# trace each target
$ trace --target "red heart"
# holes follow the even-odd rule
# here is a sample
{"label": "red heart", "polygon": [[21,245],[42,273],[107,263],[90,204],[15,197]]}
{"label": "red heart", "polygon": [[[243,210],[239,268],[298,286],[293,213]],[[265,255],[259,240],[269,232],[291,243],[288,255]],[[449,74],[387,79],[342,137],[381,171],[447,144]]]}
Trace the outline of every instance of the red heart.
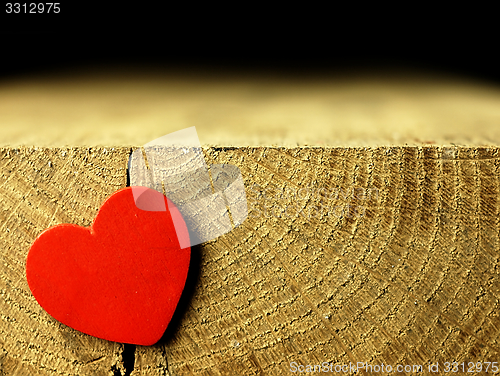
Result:
{"label": "red heart", "polygon": [[[165,204],[167,211],[147,211],[138,209],[130,186],[116,192],[107,199],[100,209],[91,227],[86,228],[71,224],[56,225],[41,233],[31,247],[27,258],[26,273],[29,286],[38,303],[53,317],[63,323],[86,334],[112,341],[142,345],[152,345],[161,338],[172,317],[184,287],[190,260],[190,246],[181,250],[177,234],[181,237],[189,237],[185,223],[176,207],[163,195],[151,189],[134,187],[142,192],[138,200],[142,200],[142,208],[146,207],[148,202]],[[177,233],[172,219],[176,221]]]}

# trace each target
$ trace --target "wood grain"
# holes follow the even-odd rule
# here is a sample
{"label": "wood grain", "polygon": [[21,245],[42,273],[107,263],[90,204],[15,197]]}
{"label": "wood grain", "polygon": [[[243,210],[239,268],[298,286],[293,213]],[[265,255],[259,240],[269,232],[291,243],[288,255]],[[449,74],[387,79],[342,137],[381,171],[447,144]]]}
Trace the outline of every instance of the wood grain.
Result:
{"label": "wood grain", "polygon": [[[456,148],[451,159],[440,147],[420,147],[363,149],[328,148],[239,148],[208,151],[214,161],[239,165],[249,187],[258,184],[267,192],[267,199],[249,190],[246,194],[254,200],[250,216],[240,227],[202,248],[200,278],[189,308],[167,352],[170,367],[179,374],[267,374],[278,375],[290,372],[290,362],[305,364],[364,362],[375,364],[423,364],[450,361],[496,361],[500,347],[498,240],[498,148]],[[354,196],[336,198],[314,197],[313,188],[341,188],[345,194],[352,188],[360,188]],[[364,216],[335,215],[319,210],[322,204],[328,208],[351,205],[364,207]],[[285,188],[303,189],[301,198],[278,200]],[[264,211],[264,207],[283,208],[291,206],[288,217]],[[359,193],[369,188],[377,188],[380,196],[364,197]]]}
{"label": "wood grain", "polygon": [[109,375],[111,369],[122,369],[121,358],[123,345],[102,340],[81,334],[52,319],[37,303],[28,287],[25,274],[25,261],[30,245],[42,230],[59,223],[73,223],[84,226],[90,225],[100,205],[109,194],[126,185],[126,163],[129,148],[91,148],[65,148],[51,149],[34,147],[28,148],[0,148],[1,172],[1,215],[0,246],[2,263],[0,275],[0,313],[0,347],[3,352],[0,368],[5,375],[46,375],[50,374],[71,375],[93,374],[98,375]]}
{"label": "wood grain", "polygon": [[[170,327],[160,342],[152,347],[131,347],[92,338],[61,325],[46,314],[30,294],[24,275],[25,258],[30,245],[40,231],[59,222],[89,225],[102,202],[110,194],[127,184],[127,162],[131,148],[169,132],[145,125],[136,136],[111,143],[111,147],[76,146],[78,139],[65,139],[64,132],[53,134],[58,141],[50,147],[25,146],[31,143],[15,136],[9,122],[0,154],[1,252],[0,277],[0,375],[281,375],[290,373],[290,364],[353,363],[424,365],[440,362],[441,371],[445,361],[470,362],[500,362],[499,174],[498,93],[496,88],[475,86],[476,92],[461,83],[435,95],[451,108],[470,99],[470,118],[463,118],[464,104],[453,118],[447,111],[415,115],[408,108],[398,112],[392,104],[394,125],[399,119],[407,141],[420,130],[407,119],[428,119],[440,128],[423,128],[424,137],[411,142],[372,138],[370,123],[390,133],[395,129],[373,114],[384,107],[366,100],[371,112],[363,132],[352,131],[339,147],[332,142],[308,146],[299,138],[301,145],[278,145],[280,132],[269,126],[269,140],[253,146],[210,142],[199,132],[208,163],[230,163],[239,167],[245,180],[249,218],[233,231],[195,248],[186,290]],[[413,108],[426,109],[428,89],[400,83],[401,90],[422,99]],[[272,107],[280,101],[267,96],[277,124],[288,116],[300,118],[292,107],[302,101],[289,102],[290,114]],[[225,119],[220,109],[217,116],[199,112],[197,119]],[[106,127],[88,145],[104,143]],[[156,84],[148,86],[142,81],[142,90],[154,97]],[[255,108],[255,123],[261,120],[263,101]],[[209,94],[213,88],[210,83],[196,90]],[[89,79],[87,92],[101,93]],[[473,109],[481,101],[477,116],[485,121],[476,123]],[[246,135],[262,131],[233,127]],[[384,95],[398,97],[389,84]],[[348,82],[335,96],[349,93]],[[249,93],[242,89],[241,103],[246,103]],[[178,119],[187,119],[188,110],[181,110]],[[310,95],[318,104],[321,90]],[[0,105],[0,114],[5,120],[6,106]],[[344,120],[358,115],[346,110]],[[65,122],[54,117],[55,129]],[[368,142],[359,141],[356,135],[366,135]],[[57,100],[45,99],[55,109]],[[296,88],[295,96],[308,96]],[[231,128],[228,121],[219,129]],[[197,108],[210,105],[201,101]],[[251,118],[247,111],[240,118]],[[184,122],[179,128],[195,124]],[[379,86],[373,93],[384,92]]]}

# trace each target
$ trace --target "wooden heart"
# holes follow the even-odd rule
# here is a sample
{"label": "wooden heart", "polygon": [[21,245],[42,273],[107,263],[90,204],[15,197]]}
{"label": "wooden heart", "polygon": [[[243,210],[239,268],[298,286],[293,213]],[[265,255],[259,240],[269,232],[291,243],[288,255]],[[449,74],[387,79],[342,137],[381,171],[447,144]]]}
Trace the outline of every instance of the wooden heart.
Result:
{"label": "wooden heart", "polygon": [[[152,189],[135,187],[134,193],[140,205],[136,205],[131,186],[116,192],[107,199],[100,209],[91,227],[86,228],[71,224],[56,225],[42,232],[32,245],[27,256],[26,273],[29,286],[38,303],[53,317],[63,323],[86,334],[112,341],[142,345],[152,345],[161,338],[171,319],[183,290],[189,266],[191,247],[181,249],[178,237],[188,237],[188,231],[180,213],[166,197]],[[161,200],[164,211],[149,211],[138,209],[154,205]]]}

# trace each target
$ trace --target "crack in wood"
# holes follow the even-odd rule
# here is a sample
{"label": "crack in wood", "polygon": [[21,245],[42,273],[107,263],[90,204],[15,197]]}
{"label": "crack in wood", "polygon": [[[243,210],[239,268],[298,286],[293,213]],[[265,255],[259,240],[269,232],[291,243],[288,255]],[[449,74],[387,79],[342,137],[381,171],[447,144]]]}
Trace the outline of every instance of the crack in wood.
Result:
{"label": "crack in wood", "polygon": [[134,369],[135,361],[135,356],[136,346],[132,344],[124,344],[124,349],[122,353],[122,359],[125,370],[125,372],[123,376],[130,376],[130,375]]}

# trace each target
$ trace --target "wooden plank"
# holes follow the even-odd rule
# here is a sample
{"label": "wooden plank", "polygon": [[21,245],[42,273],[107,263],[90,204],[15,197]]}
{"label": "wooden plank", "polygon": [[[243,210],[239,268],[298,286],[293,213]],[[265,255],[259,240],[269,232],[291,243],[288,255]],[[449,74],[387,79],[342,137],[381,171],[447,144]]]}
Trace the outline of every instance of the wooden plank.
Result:
{"label": "wooden plank", "polygon": [[299,78],[271,75],[239,75],[227,73],[209,74],[203,72],[118,70],[73,72],[0,81],[0,119],[2,126],[0,144],[12,146],[94,146],[141,145],[176,130],[196,125],[202,144],[217,146],[351,146],[366,147],[434,144],[435,145],[492,146],[500,144],[500,88],[485,83],[428,74],[383,72],[377,75],[363,73]]}
{"label": "wooden plank", "polygon": [[73,223],[84,226],[90,225],[100,205],[109,194],[126,185],[126,162],[130,148],[55,148],[0,148],[1,172],[1,215],[0,246],[2,259],[0,289],[1,296],[0,303],[0,343],[3,353],[0,368],[5,375],[47,375],[51,374],[74,375],[90,374],[108,375],[111,369],[123,368],[120,357],[123,350],[123,345],[86,336],[55,321],[39,306],[28,288],[25,273],[25,262],[28,249],[38,234],[46,228],[59,223]]}
{"label": "wooden plank", "polygon": [[[163,81],[163,94],[184,89],[184,107],[170,110],[169,119],[185,119],[168,129],[150,124],[169,112],[162,107],[167,101],[157,101],[145,116],[150,126],[140,127],[140,105],[122,102],[124,87],[132,94],[134,87],[153,98],[159,89],[158,81],[114,81],[119,87],[86,78],[73,85],[68,81],[53,85],[5,83],[0,90],[0,116],[7,127],[0,155],[1,251],[0,278],[0,370],[7,375],[261,375],[279,375],[291,372],[291,365],[356,363],[418,365],[440,362],[441,371],[445,361],[497,362],[500,351],[499,283],[499,203],[498,90],[473,84],[446,82],[429,98],[429,86],[421,81],[368,90],[363,98],[354,80],[335,87],[333,95],[319,83],[310,83],[308,95],[303,82],[277,87],[249,81],[237,91],[235,79],[225,81],[233,89],[203,102],[219,83],[215,81],[180,84],[173,90]],[[208,163],[231,163],[239,167],[244,178],[250,215],[241,226],[215,240],[193,248],[193,258],[186,289],[172,324],[160,342],[152,347],[126,346],[85,336],[53,320],[37,305],[27,286],[24,271],[26,254],[33,239],[44,229],[59,222],[89,225],[105,197],[127,184],[127,159],[132,145],[139,145],[178,127],[197,125]],[[268,125],[286,120],[301,125],[334,97],[341,101],[344,95],[360,103],[338,118],[332,110],[322,124],[355,123],[357,109],[366,109],[364,131],[354,127],[343,145],[336,146],[334,141],[306,146],[300,133],[289,132],[301,145],[287,146],[285,127],[269,128],[262,145],[249,146],[210,139],[210,128],[194,124],[201,119],[223,124],[213,132],[225,132],[240,117],[259,124],[267,111]],[[15,116],[28,107],[40,116],[40,128],[54,118],[51,147],[49,134],[32,127],[35,136],[16,134],[13,128]],[[119,136],[119,125],[102,128],[102,124],[122,111],[137,111],[133,125],[140,130]],[[77,120],[85,110],[97,121],[88,144]],[[372,124],[390,134],[399,120],[404,141],[373,136]],[[396,99],[406,92],[407,107],[398,107],[395,102],[369,102],[379,95]],[[227,116],[227,100],[239,94],[240,115]],[[424,137],[411,141],[418,131],[414,124],[425,121],[440,128],[422,128]],[[63,127],[66,116],[78,126],[74,135]],[[78,114],[52,115],[67,107],[83,111]],[[328,134],[321,126],[310,125],[309,133]],[[106,95],[112,96],[100,113],[97,104]],[[118,137],[106,147],[87,146],[107,143],[106,134]],[[241,131],[249,137],[262,131],[263,127]],[[70,101],[59,104],[67,84]],[[6,98],[17,104],[17,111],[3,104]],[[41,137],[38,146],[19,146],[32,144],[29,137]],[[392,123],[379,112],[393,110]],[[24,126],[37,118],[26,111]],[[290,101],[295,96],[305,100],[310,94],[312,102]],[[207,111],[215,102],[221,105],[211,113]],[[35,104],[45,96],[46,108]],[[257,97],[268,89],[266,100]],[[336,109],[350,104],[337,102]]]}

